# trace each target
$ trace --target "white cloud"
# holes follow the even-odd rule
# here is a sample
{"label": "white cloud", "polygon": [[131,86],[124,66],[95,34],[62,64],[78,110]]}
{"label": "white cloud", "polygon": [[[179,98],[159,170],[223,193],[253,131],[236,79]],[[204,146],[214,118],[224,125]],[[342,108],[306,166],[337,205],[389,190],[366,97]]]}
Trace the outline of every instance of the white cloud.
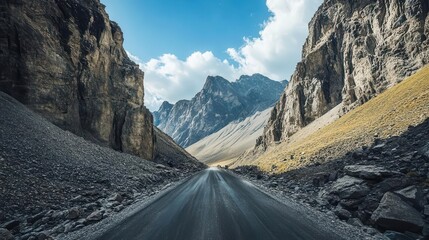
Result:
{"label": "white cloud", "polygon": [[259,37],[250,39],[245,38],[245,43],[240,49],[229,48],[227,51],[231,58],[240,64],[240,68],[247,74],[258,72],[276,80],[289,79],[297,63],[300,59],[302,46],[308,33],[307,25],[312,16],[322,1],[320,0],[267,0],[266,4],[272,15],[264,24],[263,28],[259,33]]}
{"label": "white cloud", "polygon": [[208,75],[219,75],[229,80],[235,80],[242,74],[260,73],[276,80],[289,79],[297,63],[300,59],[302,46],[308,33],[307,28],[308,22],[323,0],[267,0],[266,4],[272,15],[263,25],[258,37],[250,39],[244,38],[244,44],[239,48],[230,48],[226,50],[232,60],[237,63],[237,67],[226,60],[219,59],[210,51],[202,52],[196,51],[184,60],[179,59],[173,54],[165,54],[157,58],[153,58],[144,63],[137,57],[127,52],[128,56],[134,61],[139,63],[140,67],[145,73],[145,105],[152,111],[157,110],[161,103],[166,100],[172,103],[182,99],[191,99],[202,87]]}
{"label": "white cloud", "polygon": [[164,100],[174,103],[179,100],[184,99],[190,99],[201,89],[205,82],[206,77],[210,75],[220,75],[227,79],[232,80],[236,79],[240,74],[239,69],[235,69],[227,60],[221,60],[215,57],[212,52],[208,51],[203,53],[197,51],[192,54],[185,60],[181,60],[172,54],[165,54],[155,59],[150,59],[148,62],[144,63],[137,57],[127,52],[128,55],[131,59],[139,64],[141,69],[145,72],[145,105],[152,111],[157,110]]}

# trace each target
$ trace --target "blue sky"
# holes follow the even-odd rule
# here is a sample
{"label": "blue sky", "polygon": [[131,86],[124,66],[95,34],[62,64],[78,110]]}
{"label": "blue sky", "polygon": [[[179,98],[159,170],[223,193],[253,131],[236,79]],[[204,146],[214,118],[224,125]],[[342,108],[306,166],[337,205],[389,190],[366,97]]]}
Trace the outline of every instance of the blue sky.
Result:
{"label": "blue sky", "polygon": [[139,64],[141,69],[145,72],[145,105],[152,111],[156,110],[164,100],[174,103],[182,99],[190,99],[201,89],[208,75],[220,75],[233,82],[242,74],[250,75],[256,73],[260,73],[269,77],[274,80],[282,80],[289,79],[301,57],[301,50],[308,32],[307,26],[314,13],[323,0],[122,0],[100,0],[105,6],[111,20],[118,22],[124,33],[124,46],[130,58]]}
{"label": "blue sky", "polygon": [[232,46],[242,46],[244,36],[257,37],[262,24],[270,15],[264,0],[143,0],[128,0],[124,1],[114,0],[102,0],[111,19],[119,23],[125,35],[124,48],[146,62],[154,57],[158,57],[165,53],[173,53],[182,60],[196,51],[211,51],[221,58],[227,58],[226,49]]}

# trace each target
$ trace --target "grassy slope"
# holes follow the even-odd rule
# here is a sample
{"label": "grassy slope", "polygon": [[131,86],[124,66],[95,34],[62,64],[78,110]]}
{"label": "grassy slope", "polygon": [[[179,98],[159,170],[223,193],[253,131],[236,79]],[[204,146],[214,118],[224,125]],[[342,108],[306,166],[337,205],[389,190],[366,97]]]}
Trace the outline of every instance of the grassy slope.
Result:
{"label": "grassy slope", "polygon": [[311,164],[315,161],[323,162],[328,161],[360,146],[371,144],[375,137],[381,138],[385,138],[403,133],[411,125],[416,125],[422,122],[429,117],[429,66],[426,66],[415,74],[376,97],[372,99],[363,105],[358,107],[331,124],[317,131],[310,135],[291,143],[285,142],[273,148],[258,158],[255,163],[265,171],[269,171],[273,169],[273,165],[276,165],[275,172],[282,172],[301,167]]}

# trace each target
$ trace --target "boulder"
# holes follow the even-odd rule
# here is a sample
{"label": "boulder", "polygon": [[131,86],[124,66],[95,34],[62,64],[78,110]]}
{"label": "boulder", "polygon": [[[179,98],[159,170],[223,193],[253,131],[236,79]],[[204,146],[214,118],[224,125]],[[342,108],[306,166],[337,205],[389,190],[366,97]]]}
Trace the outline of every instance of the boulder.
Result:
{"label": "boulder", "polygon": [[410,180],[406,178],[400,177],[393,177],[391,178],[387,178],[381,181],[378,185],[378,187],[379,191],[384,193],[386,192],[398,190],[404,188],[409,185],[410,185]]}
{"label": "boulder", "polygon": [[103,215],[104,211],[100,210],[98,210],[93,212],[85,219],[88,221],[92,221],[92,222],[101,220],[103,217]]}
{"label": "boulder", "polygon": [[67,213],[67,218],[70,219],[75,219],[79,218],[81,210],[80,212],[80,209],[78,207],[74,207],[70,209],[69,209]]}
{"label": "boulder", "polygon": [[369,180],[379,180],[383,178],[388,177],[395,175],[399,173],[385,169],[385,168],[373,165],[349,165],[344,167],[346,174],[356,177]]}
{"label": "boulder", "polygon": [[342,198],[354,199],[362,197],[366,195],[367,195],[370,190],[369,188],[364,181],[364,180],[357,178],[349,176],[344,176],[344,177],[337,179],[329,190],[330,194],[335,194]]}
{"label": "boulder", "polygon": [[384,193],[384,195],[377,209],[372,213],[371,219],[376,225],[384,229],[398,231],[402,232],[407,231],[418,233],[422,231],[424,223],[422,218],[417,210],[404,201],[397,195],[391,192]]}
{"label": "boulder", "polygon": [[347,220],[351,218],[352,217],[351,213],[347,210],[340,207],[339,207],[334,210],[335,215],[337,215],[340,220]]}
{"label": "boulder", "polygon": [[335,172],[330,173],[328,179],[328,181],[335,181],[337,179],[338,175],[338,171],[333,171]]}
{"label": "boulder", "polygon": [[403,189],[394,192],[397,194],[404,200],[410,203],[415,207],[418,209],[423,209],[424,202],[424,198],[423,193],[421,189],[415,186],[410,186]]}
{"label": "boulder", "polygon": [[121,194],[116,193],[114,194],[110,197],[109,197],[108,201],[113,201],[122,202],[123,200],[123,198]]}

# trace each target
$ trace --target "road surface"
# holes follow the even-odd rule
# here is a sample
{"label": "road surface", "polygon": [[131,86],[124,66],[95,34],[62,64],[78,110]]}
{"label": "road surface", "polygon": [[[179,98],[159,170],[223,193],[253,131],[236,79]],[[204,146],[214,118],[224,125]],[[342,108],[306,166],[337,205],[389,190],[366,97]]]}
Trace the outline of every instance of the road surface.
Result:
{"label": "road surface", "polygon": [[171,240],[175,239],[180,240],[243,240],[284,239],[290,240],[303,239],[308,240],[315,239],[319,240],[326,239],[333,240],[342,238],[325,230],[324,223],[315,223],[296,210],[281,203],[264,193],[248,182],[224,170],[214,168],[210,168],[196,175],[165,194],[149,205],[106,232],[97,239],[104,240],[135,240],[159,240],[166,239]]}

